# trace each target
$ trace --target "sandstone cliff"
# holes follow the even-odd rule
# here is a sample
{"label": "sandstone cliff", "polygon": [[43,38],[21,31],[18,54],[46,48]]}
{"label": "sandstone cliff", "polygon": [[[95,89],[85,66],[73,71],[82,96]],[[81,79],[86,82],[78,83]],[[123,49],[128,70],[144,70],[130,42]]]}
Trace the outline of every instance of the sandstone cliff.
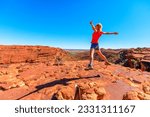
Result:
{"label": "sandstone cliff", "polygon": [[31,63],[42,62],[46,62],[53,61],[59,58],[62,59],[62,58],[67,60],[71,58],[70,57],[67,52],[59,48],[50,47],[46,46],[0,46],[0,64],[4,64],[17,63]]}
{"label": "sandstone cliff", "polygon": [[89,61],[87,60],[80,60],[76,61],[72,60],[69,54],[65,51],[61,49],[48,47],[34,46],[1,46],[0,49],[1,64],[0,65],[0,99],[12,99],[29,100],[27,99],[36,100],[38,99],[43,100],[55,99],[64,100],[117,100],[123,100],[121,99],[128,100],[145,100],[150,99],[150,72],[143,71],[139,69],[138,70],[133,68],[124,67],[120,65],[113,64],[108,66],[105,65],[104,62],[94,61],[94,70],[86,71],[85,69]]}

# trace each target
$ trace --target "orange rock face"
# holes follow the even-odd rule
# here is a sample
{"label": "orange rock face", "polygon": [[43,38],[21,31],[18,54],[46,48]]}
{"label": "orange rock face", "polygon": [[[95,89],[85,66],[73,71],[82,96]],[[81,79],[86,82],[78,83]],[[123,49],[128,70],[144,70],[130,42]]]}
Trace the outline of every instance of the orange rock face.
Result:
{"label": "orange rock face", "polygon": [[[150,71],[150,48],[138,48],[134,49],[101,49],[102,53],[105,55],[108,60],[109,61],[113,63],[122,65],[128,67],[139,69],[141,69],[143,71]],[[78,60],[88,60],[90,58],[89,55],[89,51],[87,50],[67,50]],[[101,61],[100,57],[96,54],[95,55],[95,60]]]}
{"label": "orange rock face", "polygon": [[[48,100],[52,99],[65,100],[75,100],[73,99],[80,100],[120,100],[124,99],[129,100],[129,99],[134,100],[143,100],[150,99],[150,74],[149,72],[133,69],[114,64],[107,66],[102,62],[94,61],[94,69],[89,71],[85,70],[89,61],[87,60],[71,61],[70,56],[64,50],[46,47],[41,47],[33,46],[33,50],[30,45],[30,49],[34,53],[39,56],[39,53],[37,52],[37,48],[41,48],[40,53],[49,53],[47,58],[47,54],[42,54],[40,57],[34,56],[33,62],[26,61],[26,59],[18,51],[16,58],[14,57],[10,62],[8,58],[11,54],[15,57],[14,53],[18,50],[13,51],[9,53],[0,55],[1,57],[1,63],[4,62],[0,66],[0,100],[6,99],[7,100],[11,99],[16,100],[16,99],[21,100]],[[63,60],[63,61],[58,60],[61,58],[56,58],[55,56],[60,54]],[[6,46],[6,50],[11,47]],[[6,53],[1,48],[1,52]],[[5,60],[1,56],[6,56]],[[24,48],[19,46],[18,46],[16,48]],[[26,56],[30,57],[31,53]],[[28,53],[27,50],[23,53]],[[26,49],[29,48],[25,46]],[[70,61],[67,60],[70,59]]]}
{"label": "orange rock face", "polygon": [[56,48],[45,46],[0,46],[0,63],[2,64],[19,63],[27,62],[31,63],[40,62],[49,62],[51,60],[55,60],[58,56],[61,60],[61,58],[68,59],[69,59],[66,51],[62,50],[63,49]]}
{"label": "orange rock face", "polygon": [[150,100],[150,95],[147,94],[142,92],[136,91],[129,91],[131,92],[127,92],[123,97],[124,100]]}

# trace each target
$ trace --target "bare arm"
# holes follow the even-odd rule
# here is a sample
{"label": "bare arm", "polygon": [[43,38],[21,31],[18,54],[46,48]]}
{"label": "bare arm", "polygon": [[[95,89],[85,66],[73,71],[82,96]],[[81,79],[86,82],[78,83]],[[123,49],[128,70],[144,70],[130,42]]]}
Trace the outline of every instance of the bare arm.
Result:
{"label": "bare arm", "polygon": [[103,34],[113,34],[117,35],[119,33],[117,32],[103,32]]}
{"label": "bare arm", "polygon": [[96,26],[94,26],[92,21],[90,21],[90,25],[91,25],[93,30],[95,31],[93,32],[97,32],[96,28],[94,27]]}

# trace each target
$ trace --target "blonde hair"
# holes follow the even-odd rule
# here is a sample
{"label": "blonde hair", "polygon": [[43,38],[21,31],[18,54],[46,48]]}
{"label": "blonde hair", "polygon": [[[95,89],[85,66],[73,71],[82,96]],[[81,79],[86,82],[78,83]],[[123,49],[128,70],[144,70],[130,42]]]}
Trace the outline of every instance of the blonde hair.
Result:
{"label": "blonde hair", "polygon": [[101,32],[102,30],[102,25],[103,24],[99,23],[95,25],[98,26]]}

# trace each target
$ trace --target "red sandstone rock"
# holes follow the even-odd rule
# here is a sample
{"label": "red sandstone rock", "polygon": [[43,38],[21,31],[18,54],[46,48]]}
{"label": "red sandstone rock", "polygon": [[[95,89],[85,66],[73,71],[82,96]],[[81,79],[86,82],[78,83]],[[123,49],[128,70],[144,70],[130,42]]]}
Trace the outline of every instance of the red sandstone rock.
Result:
{"label": "red sandstone rock", "polygon": [[150,95],[150,82],[146,83],[144,83],[143,86],[143,90],[145,93]]}
{"label": "red sandstone rock", "polygon": [[61,49],[57,48],[50,47],[46,46],[0,46],[0,63],[2,64],[17,63],[30,62],[28,63],[39,62],[48,62],[52,60],[54,61],[57,57],[65,59],[70,59],[70,57],[67,52]]}
{"label": "red sandstone rock", "polygon": [[81,100],[99,100],[103,99],[106,93],[105,89],[98,84],[99,83],[93,82],[87,82],[79,84],[79,86],[80,94],[79,94],[81,98]]}
{"label": "red sandstone rock", "polygon": [[73,100],[74,98],[75,91],[74,87],[66,86],[68,87],[63,87],[56,92],[55,97],[57,100]]}
{"label": "red sandstone rock", "polygon": [[[140,69],[144,71],[150,71],[150,48],[139,48],[133,49],[134,48],[130,49],[101,49],[102,52],[107,58],[110,62],[119,64],[124,66],[133,68]],[[77,60],[88,60],[90,58],[89,55],[89,51],[87,50],[82,51],[80,50],[68,50],[76,59]],[[95,59],[99,61],[101,61],[100,57],[96,54],[95,55]]]}
{"label": "red sandstone rock", "polygon": [[150,100],[150,95],[144,93],[139,91],[129,91],[131,92],[127,92],[123,97],[123,100]]}
{"label": "red sandstone rock", "polygon": [[[129,68],[118,65],[113,64],[107,67],[103,62],[94,61],[94,70],[86,71],[85,69],[90,60],[70,61],[63,61],[63,65],[55,65],[55,60],[56,55],[60,55],[63,58],[69,58],[68,54],[63,50],[55,48],[44,47],[36,46],[12,46],[14,47],[8,46],[0,46],[0,62],[4,63],[0,65],[0,99],[22,99],[26,100],[31,99],[47,99],[45,100],[51,99],[55,95],[56,99],[66,100],[70,99],[70,100],[74,99],[95,100],[113,100],[130,99],[141,100],[145,99],[149,99],[150,91],[149,86],[150,88],[150,73],[148,72]],[[28,56],[32,61],[26,61]],[[9,57],[12,53],[12,57],[11,62]],[[75,86],[78,86],[78,90],[77,92]],[[7,58],[3,58],[4,55]],[[9,62],[11,64],[5,64]]]}
{"label": "red sandstone rock", "polygon": [[134,91],[129,91],[131,92],[127,92],[123,97],[123,100],[140,100],[138,97],[138,92]]}

